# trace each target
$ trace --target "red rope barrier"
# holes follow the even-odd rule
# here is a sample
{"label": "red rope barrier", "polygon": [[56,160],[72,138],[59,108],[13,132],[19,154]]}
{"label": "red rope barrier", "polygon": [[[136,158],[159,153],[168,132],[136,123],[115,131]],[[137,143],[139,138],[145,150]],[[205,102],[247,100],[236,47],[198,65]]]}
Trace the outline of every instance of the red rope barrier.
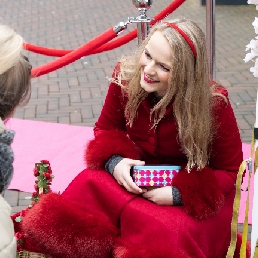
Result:
{"label": "red rope barrier", "polygon": [[[121,46],[129,42],[135,38],[136,38],[137,34],[137,30],[134,30],[125,35],[124,36],[117,39],[104,44],[98,48],[94,49],[90,54],[95,54],[100,53],[106,51],[108,51]],[[24,49],[35,53],[42,54],[48,56],[62,57],[63,56],[75,50],[68,50],[52,49],[34,45],[28,43],[24,43]]]}
{"label": "red rope barrier", "polygon": [[156,22],[161,20],[163,19],[170,14],[176,9],[184,2],[186,1],[184,0],[174,0],[171,4],[162,11],[157,15],[154,17],[154,21],[150,23],[152,24],[151,25],[155,24]]}
{"label": "red rope barrier", "polygon": [[[114,49],[123,45],[129,42],[135,38],[136,38],[137,34],[137,30],[135,29],[127,34],[113,41],[109,42],[108,42],[97,48],[96,48],[89,53],[87,54],[95,54]],[[24,48],[32,52],[45,55],[48,56],[52,56],[61,57],[75,50],[65,50],[46,48],[27,43],[24,43]],[[182,4],[185,0],[175,0],[166,8],[157,15],[154,17],[154,21],[151,22],[151,25],[153,25],[157,22],[163,19],[168,15],[170,14]]]}
{"label": "red rope barrier", "polygon": [[39,46],[38,46],[24,42],[23,47],[27,50],[35,53],[40,54],[47,56],[50,56],[61,57],[73,51],[74,50],[68,50],[52,49]]}
{"label": "red rope barrier", "polygon": [[116,37],[118,35],[114,32],[113,28],[111,28],[97,37],[82,46],[75,50],[69,53],[64,56],[44,65],[34,68],[33,68],[31,73],[32,77],[37,77],[41,75],[49,73],[77,60],[83,56],[87,55],[87,54],[91,53],[92,50],[100,46]]}

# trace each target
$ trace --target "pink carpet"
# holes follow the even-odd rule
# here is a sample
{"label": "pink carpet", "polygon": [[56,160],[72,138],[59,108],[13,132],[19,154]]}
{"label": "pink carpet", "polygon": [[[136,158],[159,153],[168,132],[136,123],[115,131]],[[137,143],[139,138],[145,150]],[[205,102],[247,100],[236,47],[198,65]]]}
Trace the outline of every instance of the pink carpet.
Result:
{"label": "pink carpet", "polygon": [[[10,119],[7,124],[8,129],[13,129],[16,133],[12,147],[13,147],[15,155],[14,168],[14,176],[9,189],[15,189],[27,192],[34,192],[34,188],[35,178],[33,174],[34,164],[42,159],[49,160],[55,177],[51,189],[56,192],[62,192],[76,175],[85,168],[84,157],[83,157],[85,148],[88,141],[93,138],[93,127],[88,127],[76,126],[54,123],[15,119]],[[241,204],[239,214],[239,224],[244,222],[245,204],[247,196],[247,192],[242,190],[241,200]],[[244,159],[248,158],[250,154],[250,144],[243,144]],[[243,190],[245,190],[247,185],[247,178],[246,176],[242,186]],[[249,222],[251,225],[251,213],[252,201],[250,204],[249,218]],[[251,187],[250,191],[251,197],[253,194],[253,187]]]}
{"label": "pink carpet", "polygon": [[34,164],[44,159],[49,161],[51,165],[54,177],[51,189],[56,192],[62,192],[79,172],[86,168],[83,155],[87,143],[93,136],[93,132],[92,127],[73,126],[69,125],[45,122],[14,119],[10,119],[7,124],[8,129],[13,129],[16,133],[12,147],[13,147],[15,156],[14,165],[14,176],[9,188],[27,192],[35,192],[34,188],[35,178],[33,174]]}

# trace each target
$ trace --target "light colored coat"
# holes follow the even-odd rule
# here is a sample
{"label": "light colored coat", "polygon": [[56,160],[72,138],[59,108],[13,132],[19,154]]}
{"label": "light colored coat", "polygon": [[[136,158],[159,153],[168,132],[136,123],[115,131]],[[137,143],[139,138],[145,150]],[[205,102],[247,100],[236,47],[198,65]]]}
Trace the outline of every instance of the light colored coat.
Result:
{"label": "light colored coat", "polygon": [[10,205],[4,200],[0,193],[0,258],[15,258],[16,256],[16,239],[14,235],[14,228],[13,223],[10,217],[11,213],[11,209]]}

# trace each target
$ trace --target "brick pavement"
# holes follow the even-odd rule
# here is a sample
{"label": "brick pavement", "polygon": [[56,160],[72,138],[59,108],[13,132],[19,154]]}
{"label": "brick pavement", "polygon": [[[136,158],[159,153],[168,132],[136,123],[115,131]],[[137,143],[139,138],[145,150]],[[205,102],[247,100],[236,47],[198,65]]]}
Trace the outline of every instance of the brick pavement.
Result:
{"label": "brick pavement", "polygon": [[[129,16],[138,16],[138,11],[134,9],[131,1],[111,0],[100,1],[90,0],[40,0],[36,1],[30,0],[1,0],[0,7],[0,22],[10,25],[20,33],[28,43],[46,47],[65,49],[75,49],[121,21],[126,21]],[[32,80],[32,96],[30,102],[23,108],[18,109],[15,115],[16,118],[45,121],[84,126],[93,126],[100,113],[107,90],[108,84],[107,77],[110,77],[114,66],[121,55],[133,50],[137,45],[137,38],[126,45],[111,51],[85,57],[63,68]],[[257,13],[254,6],[248,5],[216,6],[216,80],[228,89],[230,98],[237,120],[243,142],[250,143],[252,130],[255,118],[256,85],[258,79],[253,77],[249,70],[252,65],[251,61],[246,64],[242,61],[245,55],[245,46],[256,36],[253,29],[252,23]],[[188,0],[168,17],[184,16],[196,20],[205,31],[206,17],[206,7],[201,5],[198,0]],[[13,213],[20,210],[30,202],[23,197],[30,193],[22,193],[15,191],[6,191],[5,198],[13,206]],[[168,6],[171,0],[154,0],[152,6],[148,12],[148,16],[152,17]],[[42,65],[56,58],[35,54],[29,51],[27,54],[34,67]],[[136,25],[130,24],[127,31],[134,29]]]}

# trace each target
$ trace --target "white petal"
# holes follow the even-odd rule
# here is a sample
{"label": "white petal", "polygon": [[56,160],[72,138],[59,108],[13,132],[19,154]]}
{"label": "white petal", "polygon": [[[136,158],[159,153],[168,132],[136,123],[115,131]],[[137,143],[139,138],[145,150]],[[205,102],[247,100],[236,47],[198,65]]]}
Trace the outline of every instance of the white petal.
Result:
{"label": "white petal", "polygon": [[252,24],[254,27],[254,28],[258,27],[258,18],[256,16],[255,19]]}
{"label": "white petal", "polygon": [[258,43],[258,39],[257,41],[253,39],[252,39],[248,45],[246,45],[246,51],[250,49],[251,49],[255,48],[257,43]]}
{"label": "white petal", "polygon": [[257,6],[258,2],[257,0],[248,0],[247,3],[250,4],[256,4]]}
{"label": "white petal", "polygon": [[252,72],[254,77],[258,77],[258,71],[253,67],[251,67],[250,70],[251,74]]}
{"label": "white petal", "polygon": [[256,56],[255,53],[251,52],[252,53],[247,53],[244,59],[242,59],[246,62],[245,63],[251,60]]}
{"label": "white petal", "polygon": [[250,68],[250,72],[252,72],[254,77],[258,77],[258,57],[255,62],[255,63],[254,67],[252,67]]}

